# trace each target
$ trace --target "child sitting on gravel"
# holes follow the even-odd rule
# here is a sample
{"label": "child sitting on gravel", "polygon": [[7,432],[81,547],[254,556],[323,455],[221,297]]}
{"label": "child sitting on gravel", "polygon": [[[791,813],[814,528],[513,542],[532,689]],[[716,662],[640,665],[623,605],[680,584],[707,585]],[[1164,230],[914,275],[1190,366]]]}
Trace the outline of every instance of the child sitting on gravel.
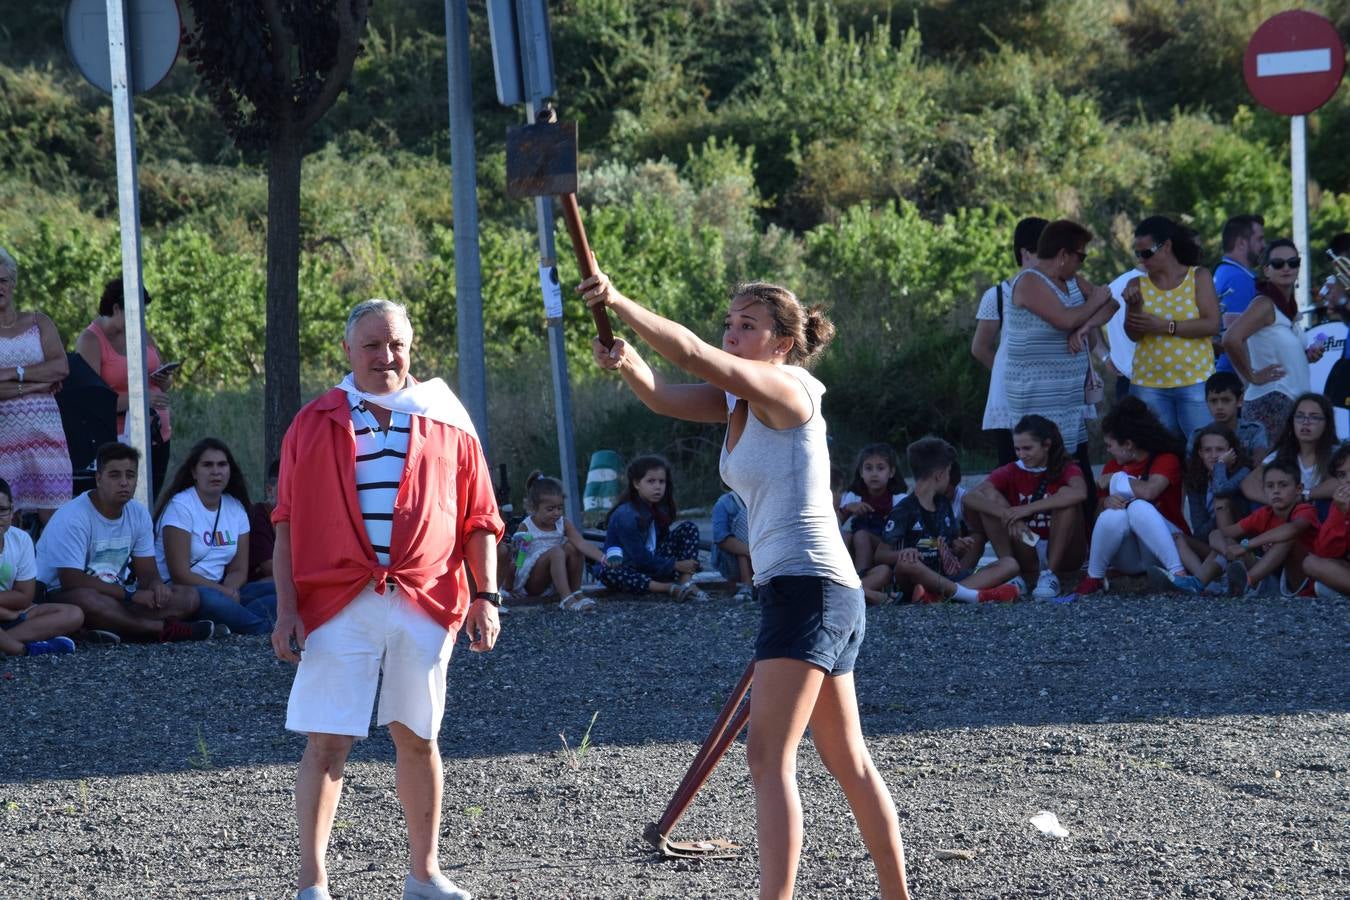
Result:
{"label": "child sitting on gravel", "polygon": [[633,459],[627,470],[625,487],[608,519],[605,543],[609,564],[597,572],[598,579],[609,588],[633,594],[664,593],[681,602],[688,600],[707,601],[709,597],[691,582],[693,574],[699,571],[699,527],[693,522],[674,523],[677,513],[670,467],[663,457],[651,455]]}
{"label": "child sitting on gravel", "polygon": [[1350,441],[1339,445],[1331,457],[1330,468],[1333,474],[1340,482],[1332,498],[1332,504],[1327,517],[1320,527],[1311,553],[1304,560],[1304,572],[1316,582],[1316,595],[1329,599],[1341,599],[1350,595],[1350,534]]}
{"label": "child sitting on gravel", "polygon": [[874,605],[889,602],[888,589],[900,596],[912,596],[913,602],[934,602],[946,599],[967,603],[1016,600],[1022,593],[1021,584],[1008,581],[1017,577],[1018,564],[1011,556],[1002,557],[995,563],[973,574],[962,571],[959,556],[967,550],[971,539],[960,537],[959,527],[948,493],[955,451],[945,440],[928,436],[910,445],[906,453],[915,482],[913,491],[898,503],[887,519],[882,543],[876,554],[877,564],[862,577],[866,601]]}
{"label": "child sitting on gravel", "polygon": [[513,601],[518,605],[556,595],[560,597],[559,608],[576,612],[594,611],[597,601],[581,591],[584,558],[604,565],[604,555],[582,535],[575,526],[564,518],[565,495],[562,483],[535,470],[526,480],[526,516],[512,539],[516,550]]}
{"label": "child sitting on gravel", "polygon": [[895,505],[905,496],[906,484],[899,470],[899,462],[895,449],[886,443],[873,443],[862,448],[855,463],[852,482],[839,499],[838,510],[842,525],[845,543],[853,557],[855,569],[862,574],[871,568],[887,517]]}
{"label": "child sitting on gravel", "polygon": [[14,656],[70,653],[76,648],[74,642],[63,634],[76,632],[83,624],[83,613],[79,607],[70,604],[50,603],[34,605],[37,586],[34,544],[28,534],[19,528],[11,527],[13,512],[12,492],[7,482],[0,478],[0,652]]}
{"label": "child sitting on gravel", "polygon": [[1313,592],[1304,572],[1304,558],[1313,548],[1319,526],[1316,510],[1310,503],[1301,501],[1302,488],[1298,461],[1279,457],[1265,465],[1263,475],[1266,505],[1235,524],[1218,528],[1210,534],[1210,545],[1213,551],[1195,578],[1204,585],[1217,576],[1225,561],[1228,592],[1234,596],[1274,595],[1278,591],[1284,597],[1311,596]]}
{"label": "child sitting on gravel", "polygon": [[[1203,561],[1210,552],[1208,537],[1215,529],[1233,524],[1248,512],[1248,503],[1241,490],[1242,481],[1250,471],[1251,463],[1245,448],[1232,430],[1225,425],[1211,424],[1197,429],[1184,478],[1192,534],[1178,532],[1173,535],[1181,560],[1189,574],[1198,575],[1204,567]],[[1156,571],[1150,569],[1150,579],[1154,587],[1166,589],[1175,585],[1158,579]]]}
{"label": "child sitting on gravel", "polygon": [[724,578],[736,586],[733,599],[740,601],[751,599],[753,594],[752,581],[753,574],[748,541],[748,512],[743,500],[732,491],[727,491],[715,503],[712,512],[712,539],[711,562]]}

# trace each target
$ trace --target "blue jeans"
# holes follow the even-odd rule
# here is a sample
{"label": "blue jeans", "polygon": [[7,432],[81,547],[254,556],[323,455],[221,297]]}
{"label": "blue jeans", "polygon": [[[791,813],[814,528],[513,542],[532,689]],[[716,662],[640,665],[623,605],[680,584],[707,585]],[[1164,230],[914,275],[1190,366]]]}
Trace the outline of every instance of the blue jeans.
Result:
{"label": "blue jeans", "polygon": [[219,590],[207,587],[196,587],[200,598],[199,618],[225,625],[234,633],[254,635],[271,633],[276,619],[276,600],[275,587],[272,582],[254,582],[244,585],[240,590],[240,598],[237,602]]}
{"label": "blue jeans", "polygon": [[1205,387],[1203,382],[1183,387],[1167,388],[1146,387],[1131,383],[1130,388],[1131,395],[1139,398],[1150,408],[1166,427],[1187,440],[1194,431],[1210,423],[1212,419],[1205,398]]}

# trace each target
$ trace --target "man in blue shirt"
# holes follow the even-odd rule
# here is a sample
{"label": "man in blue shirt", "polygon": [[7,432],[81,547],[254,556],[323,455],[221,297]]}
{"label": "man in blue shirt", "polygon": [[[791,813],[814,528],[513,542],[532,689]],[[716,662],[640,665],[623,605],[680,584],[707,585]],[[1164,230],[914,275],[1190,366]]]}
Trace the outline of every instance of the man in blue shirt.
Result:
{"label": "man in blue shirt", "polygon": [[[1232,217],[1225,224],[1222,231],[1223,258],[1215,268],[1213,274],[1215,290],[1219,300],[1221,313],[1220,333],[1214,339],[1216,348],[1220,345],[1224,332],[1248,307],[1255,295],[1256,270],[1265,249],[1263,216],[1254,214],[1245,214]],[[1220,353],[1216,366],[1219,371],[1234,371],[1226,355]]]}

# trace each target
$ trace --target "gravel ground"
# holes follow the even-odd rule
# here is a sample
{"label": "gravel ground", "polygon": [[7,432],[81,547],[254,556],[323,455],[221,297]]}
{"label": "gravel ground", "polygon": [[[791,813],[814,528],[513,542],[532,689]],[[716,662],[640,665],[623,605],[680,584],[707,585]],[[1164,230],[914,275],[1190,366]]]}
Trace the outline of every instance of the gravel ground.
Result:
{"label": "gravel ground", "polygon": [[[1318,600],[1234,602],[1118,595],[1071,605],[896,607],[871,611],[857,677],[865,731],[901,812],[915,897],[1350,897],[1350,690],[1346,687],[1349,604]],[[746,660],[756,625],[756,610],[724,600],[700,606],[610,601],[591,617],[538,608],[511,613],[499,650],[485,657],[461,651],[451,666],[451,705],[441,740],[447,768],[442,853],[449,874],[484,898],[746,898],[755,892],[753,797],[741,744],[735,745],[675,832],[685,838],[723,836],[747,846],[736,860],[674,863],[656,860],[639,835],[658,816]],[[234,638],[209,644],[91,649],[67,657],[0,660],[0,897],[289,897],[298,855],[290,792],[303,740],[281,729],[291,669],[272,658],[263,638]],[[406,869],[389,739],[379,731],[355,749],[329,858],[335,897],[396,898]],[[808,827],[798,897],[851,898],[876,895],[871,866],[840,794],[807,745],[799,771]],[[1069,837],[1044,836],[1027,821],[1041,810],[1054,811]],[[941,861],[937,850],[973,850],[973,860]],[[588,750],[576,750],[594,714]]]}

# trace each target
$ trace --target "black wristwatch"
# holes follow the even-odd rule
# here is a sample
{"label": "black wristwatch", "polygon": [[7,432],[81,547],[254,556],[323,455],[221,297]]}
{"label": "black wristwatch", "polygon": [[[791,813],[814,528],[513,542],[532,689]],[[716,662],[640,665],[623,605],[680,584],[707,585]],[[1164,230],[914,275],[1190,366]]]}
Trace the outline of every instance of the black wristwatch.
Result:
{"label": "black wristwatch", "polygon": [[499,593],[495,591],[480,591],[475,594],[474,599],[486,601],[496,608],[500,608],[501,602],[501,597]]}

